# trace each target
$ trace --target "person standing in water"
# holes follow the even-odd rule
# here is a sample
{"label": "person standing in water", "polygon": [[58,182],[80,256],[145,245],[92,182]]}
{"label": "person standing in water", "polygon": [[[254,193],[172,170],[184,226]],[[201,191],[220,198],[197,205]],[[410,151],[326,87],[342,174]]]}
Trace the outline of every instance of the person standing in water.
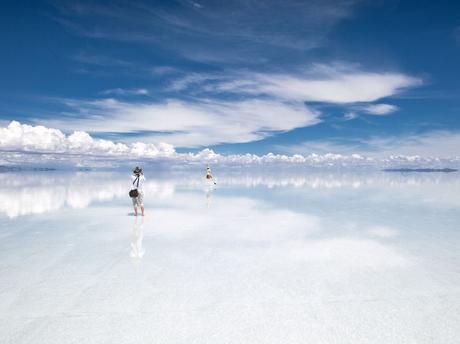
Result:
{"label": "person standing in water", "polygon": [[206,178],[208,181],[212,181],[215,185],[216,183],[213,179],[212,173],[210,168],[208,164],[206,171]]}
{"label": "person standing in water", "polygon": [[133,170],[133,174],[131,177],[131,188],[130,195],[132,199],[135,215],[136,217],[138,214],[138,209],[140,206],[142,216],[144,216],[144,205],[143,201],[145,193],[144,190],[144,185],[145,179],[142,168],[137,167]]}

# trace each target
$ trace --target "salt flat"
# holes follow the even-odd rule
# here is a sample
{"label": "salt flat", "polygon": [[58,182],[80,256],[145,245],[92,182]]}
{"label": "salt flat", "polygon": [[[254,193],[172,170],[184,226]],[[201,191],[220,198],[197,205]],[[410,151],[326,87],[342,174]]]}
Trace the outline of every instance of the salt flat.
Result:
{"label": "salt flat", "polygon": [[220,174],[215,187],[207,185],[198,175],[147,175],[146,217],[133,217],[128,196],[129,175],[104,172],[67,173],[53,172],[0,173],[0,337],[3,343],[423,343],[458,343],[460,328],[460,180],[459,174],[391,174],[379,173],[357,174],[321,173],[285,174]]}

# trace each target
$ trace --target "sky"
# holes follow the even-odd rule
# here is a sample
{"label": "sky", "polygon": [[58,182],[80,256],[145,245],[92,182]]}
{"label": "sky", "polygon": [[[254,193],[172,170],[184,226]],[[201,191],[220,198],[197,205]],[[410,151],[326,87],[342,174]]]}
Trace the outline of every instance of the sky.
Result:
{"label": "sky", "polygon": [[397,155],[448,158],[460,156],[460,4],[456,1],[337,0],[311,1],[200,1],[3,1],[0,7],[0,151],[55,152],[136,152],[147,155],[210,151],[225,155],[266,154],[302,155],[331,153],[345,155],[359,154],[378,157]]}

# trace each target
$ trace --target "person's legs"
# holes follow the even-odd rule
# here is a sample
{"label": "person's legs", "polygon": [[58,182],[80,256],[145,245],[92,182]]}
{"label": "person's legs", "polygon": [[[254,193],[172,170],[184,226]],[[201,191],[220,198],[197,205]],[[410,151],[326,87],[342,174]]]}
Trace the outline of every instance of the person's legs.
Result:
{"label": "person's legs", "polygon": [[138,214],[138,209],[137,211],[138,203],[138,199],[136,198],[132,198],[133,205],[135,216],[139,215]]}
{"label": "person's legs", "polygon": [[143,193],[140,193],[138,197],[138,203],[141,209],[141,213],[143,217],[144,215],[144,210],[143,195],[144,197]]}

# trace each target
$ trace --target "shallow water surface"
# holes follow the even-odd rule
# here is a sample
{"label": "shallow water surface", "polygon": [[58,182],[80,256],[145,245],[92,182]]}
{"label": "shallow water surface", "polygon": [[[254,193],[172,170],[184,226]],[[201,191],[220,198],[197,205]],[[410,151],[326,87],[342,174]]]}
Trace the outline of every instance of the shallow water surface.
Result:
{"label": "shallow water surface", "polygon": [[458,174],[335,174],[324,173],[245,175],[237,173],[219,176],[216,186],[207,185],[201,177],[181,175],[146,177],[146,217],[134,217],[128,194],[130,177],[116,173],[91,172],[75,174],[54,172],[0,174],[0,337],[4,343],[353,343],[457,343],[460,332],[460,178]]}

